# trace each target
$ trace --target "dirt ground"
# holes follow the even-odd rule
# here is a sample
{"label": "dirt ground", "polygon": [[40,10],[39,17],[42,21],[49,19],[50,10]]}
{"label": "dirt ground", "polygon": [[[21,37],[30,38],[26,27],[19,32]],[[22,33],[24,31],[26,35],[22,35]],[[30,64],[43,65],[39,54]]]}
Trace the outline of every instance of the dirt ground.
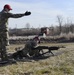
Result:
{"label": "dirt ground", "polygon": [[[74,75],[74,43],[49,43],[51,44],[47,43],[43,43],[45,44],[41,44],[39,45],[50,46],[65,46],[65,48],[61,48],[57,51],[53,51],[54,55],[53,57],[51,54],[47,54],[48,57],[46,57],[38,59],[30,59],[18,60],[16,64],[12,64],[2,65],[0,67],[0,75]],[[9,48],[8,53],[13,52],[15,52],[15,48],[20,47],[21,47],[21,48],[25,46],[26,45],[11,45],[7,48]]]}

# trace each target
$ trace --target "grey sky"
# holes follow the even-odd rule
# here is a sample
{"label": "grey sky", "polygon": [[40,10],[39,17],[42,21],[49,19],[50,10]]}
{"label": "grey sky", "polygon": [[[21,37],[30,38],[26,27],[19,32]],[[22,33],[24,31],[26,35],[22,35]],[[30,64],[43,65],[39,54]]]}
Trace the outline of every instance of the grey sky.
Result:
{"label": "grey sky", "polygon": [[6,4],[10,4],[13,10],[10,12],[15,13],[22,13],[28,10],[29,11],[30,11],[33,13],[29,16],[24,17],[17,19],[11,19],[13,18],[9,19],[9,27],[14,28],[17,26],[19,28],[26,27],[24,26],[28,23],[30,23],[31,28],[32,26],[35,27],[40,27],[47,26],[48,27],[52,25],[53,23],[53,25],[57,25],[57,23],[58,25],[57,20],[56,16],[58,15],[61,15],[64,19],[65,22],[68,17],[73,23],[74,19],[74,0],[1,0],[0,6],[0,10],[2,10],[4,5]]}

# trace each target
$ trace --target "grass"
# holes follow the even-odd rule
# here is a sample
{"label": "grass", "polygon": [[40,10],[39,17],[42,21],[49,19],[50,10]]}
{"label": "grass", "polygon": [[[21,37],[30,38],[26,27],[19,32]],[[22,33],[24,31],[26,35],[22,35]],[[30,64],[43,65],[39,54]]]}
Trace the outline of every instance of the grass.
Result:
{"label": "grass", "polygon": [[[53,44],[54,43],[50,44],[43,44],[41,45],[46,45],[50,46],[54,45],[59,46],[57,45],[61,46],[62,45],[67,47],[65,48],[58,49],[60,50],[55,52],[59,52],[61,51],[65,52],[61,54],[56,56],[50,57],[46,59],[35,61],[36,60],[31,60],[31,62],[27,61],[23,62],[17,62],[17,64],[13,64],[2,66],[0,68],[0,75],[74,75],[74,44],[72,43],[59,43],[55,44],[57,43]],[[11,45],[9,48],[8,52],[14,52],[14,48],[19,47],[23,47],[23,45]]]}

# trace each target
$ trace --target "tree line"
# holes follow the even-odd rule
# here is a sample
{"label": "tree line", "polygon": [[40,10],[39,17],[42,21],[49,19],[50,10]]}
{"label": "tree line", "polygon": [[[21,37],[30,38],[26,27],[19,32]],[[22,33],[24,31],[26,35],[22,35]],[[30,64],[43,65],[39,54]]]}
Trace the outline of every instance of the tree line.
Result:
{"label": "tree line", "polygon": [[[68,34],[69,33],[74,33],[74,24],[72,23],[73,22],[68,19],[67,18],[67,22],[63,23],[64,21],[62,16],[58,15],[57,17],[57,21],[58,25],[52,25],[54,26],[50,25],[51,26],[47,27],[49,29],[49,33],[48,36],[52,35],[52,36],[56,35],[60,35],[62,33]],[[28,22],[25,26],[25,28],[19,28],[21,29],[16,28],[12,29],[9,29],[9,32],[10,36],[16,35],[17,36],[25,36],[34,35],[38,35],[43,34],[41,32],[41,28],[32,28],[34,27],[30,28],[30,24]]]}

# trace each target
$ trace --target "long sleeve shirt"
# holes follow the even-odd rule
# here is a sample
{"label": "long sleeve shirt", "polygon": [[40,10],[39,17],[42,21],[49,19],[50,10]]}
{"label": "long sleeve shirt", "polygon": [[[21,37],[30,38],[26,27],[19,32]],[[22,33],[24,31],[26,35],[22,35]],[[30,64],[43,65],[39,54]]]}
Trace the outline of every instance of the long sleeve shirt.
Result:
{"label": "long sleeve shirt", "polygon": [[27,49],[31,49],[36,47],[37,46],[37,42],[33,40],[30,40],[26,42],[25,47]]}
{"label": "long sleeve shirt", "polygon": [[23,54],[26,55],[28,54],[26,53],[33,53],[33,47],[34,49],[37,45],[38,46],[37,42],[33,40],[28,40],[30,41],[27,41],[24,48],[23,49]]}
{"label": "long sleeve shirt", "polygon": [[5,11],[7,10],[2,10],[0,13],[0,30],[8,30],[8,19],[11,18],[19,18],[25,16],[25,13],[19,14],[15,14]]}

